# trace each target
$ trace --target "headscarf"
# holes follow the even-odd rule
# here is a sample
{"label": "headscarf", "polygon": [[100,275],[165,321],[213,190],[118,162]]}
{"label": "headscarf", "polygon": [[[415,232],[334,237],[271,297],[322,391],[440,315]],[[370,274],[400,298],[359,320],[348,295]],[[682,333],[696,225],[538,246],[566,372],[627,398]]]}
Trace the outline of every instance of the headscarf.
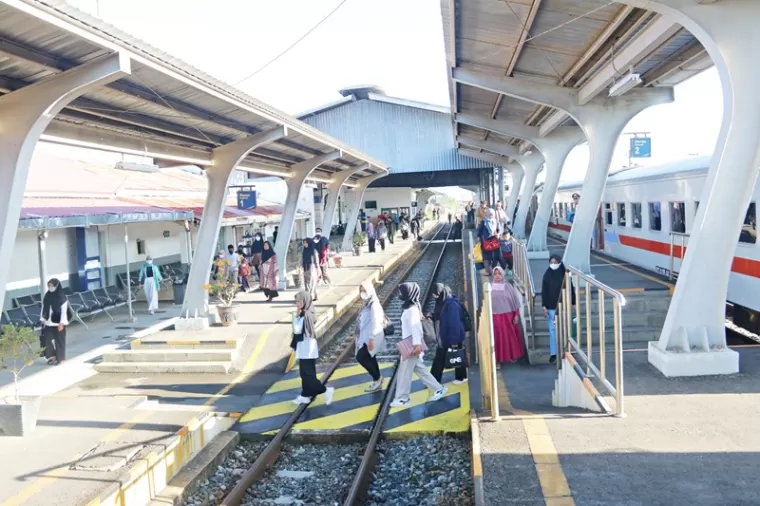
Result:
{"label": "headscarf", "polygon": [[357,318],[356,325],[357,337],[356,348],[357,354],[364,344],[374,338],[376,346],[370,353],[373,357],[378,351],[382,344],[383,334],[384,312],[374,287],[371,282],[367,282],[360,284],[368,298],[362,300],[362,307]]}
{"label": "headscarf", "polygon": [[494,280],[491,294],[492,310],[493,314],[502,314],[509,313],[520,310],[522,304],[519,294],[512,284],[507,281],[505,272],[500,266],[494,267],[494,272],[500,271],[504,279],[501,283]]}
{"label": "headscarf", "polygon": [[556,254],[550,255],[550,260],[556,260],[559,265],[559,269],[553,270],[547,266],[547,270],[552,276],[556,276],[559,278],[564,277],[566,271],[566,267],[565,267],[561,257]]}
{"label": "headscarf", "polygon": [[440,318],[441,311],[445,302],[448,298],[452,296],[452,290],[448,286],[441,283],[436,283],[433,288],[432,297],[436,299],[433,314],[433,320],[437,322]]}
{"label": "headscarf", "polygon": [[316,315],[311,296],[308,292],[301,290],[295,296],[295,300],[301,302],[302,310],[299,316],[303,316],[304,320],[304,333],[316,339]]}
{"label": "headscarf", "polygon": [[486,215],[483,221],[484,226],[489,238],[497,234],[497,230],[498,226],[497,222],[495,218],[495,211],[490,208],[486,210]]}
{"label": "headscarf", "polygon": [[[55,287],[54,291],[48,290],[45,294],[43,300],[43,309],[42,314],[45,319],[51,318],[54,323],[59,323],[61,320],[61,310],[63,305],[66,301],[66,298],[60,285],[60,281],[56,278],[52,278],[47,282]],[[51,316],[51,310],[52,312],[52,319]]]}
{"label": "headscarf", "polygon": [[268,245],[269,249],[264,248],[262,251],[262,262],[266,262],[267,261],[274,256],[275,256],[275,253],[272,245],[269,241],[265,241],[264,246]]}
{"label": "headscarf", "polygon": [[255,241],[254,239],[251,249],[253,254],[260,253],[262,253],[263,249],[263,237],[261,233],[257,232],[254,236]]}
{"label": "headscarf", "polygon": [[402,302],[402,308],[407,309],[415,305],[416,305],[421,314],[422,310],[420,300],[421,294],[419,284],[412,282],[399,284],[399,295]]}
{"label": "headscarf", "polygon": [[306,238],[302,241],[308,245],[303,247],[302,256],[302,267],[305,269],[310,269],[314,263],[314,257],[316,250],[315,242],[310,238]]}

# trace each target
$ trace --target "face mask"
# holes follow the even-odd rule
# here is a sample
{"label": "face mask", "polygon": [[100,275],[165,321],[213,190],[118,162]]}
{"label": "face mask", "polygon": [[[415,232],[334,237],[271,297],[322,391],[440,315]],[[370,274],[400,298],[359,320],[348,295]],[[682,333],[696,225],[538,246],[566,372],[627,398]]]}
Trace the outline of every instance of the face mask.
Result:
{"label": "face mask", "polygon": [[369,294],[366,292],[362,292],[361,291],[360,296],[362,300],[366,300],[369,299]]}
{"label": "face mask", "polygon": [[550,264],[549,266],[551,270],[556,270],[558,269],[560,264]]}
{"label": "face mask", "polygon": [[147,260],[147,262],[146,260],[147,264],[151,265],[153,264],[153,260]]}
{"label": "face mask", "polygon": [[48,290],[51,292],[55,292],[57,290],[57,286],[48,286]]}

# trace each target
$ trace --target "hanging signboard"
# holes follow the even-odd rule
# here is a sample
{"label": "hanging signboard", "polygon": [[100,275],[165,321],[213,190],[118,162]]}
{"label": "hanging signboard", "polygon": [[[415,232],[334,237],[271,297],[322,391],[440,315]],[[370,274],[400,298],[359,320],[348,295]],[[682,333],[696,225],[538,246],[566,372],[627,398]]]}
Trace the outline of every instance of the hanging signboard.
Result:
{"label": "hanging signboard", "polygon": [[250,210],[255,209],[257,204],[256,192],[254,189],[249,191],[238,191],[237,196],[237,205],[238,209],[245,210]]}
{"label": "hanging signboard", "polygon": [[652,155],[652,139],[649,137],[632,137],[630,140],[630,158],[650,158]]}

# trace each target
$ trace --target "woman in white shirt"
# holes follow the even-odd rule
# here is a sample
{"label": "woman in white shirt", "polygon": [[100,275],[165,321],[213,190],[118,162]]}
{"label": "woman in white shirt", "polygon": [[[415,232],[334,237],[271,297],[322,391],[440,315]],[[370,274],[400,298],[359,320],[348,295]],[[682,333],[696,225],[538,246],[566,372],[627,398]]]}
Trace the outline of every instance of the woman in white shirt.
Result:
{"label": "woman in white shirt", "polygon": [[395,395],[391,407],[400,407],[409,405],[412,381],[412,374],[416,373],[425,386],[433,393],[431,400],[436,402],[448,391],[432,375],[424,365],[421,355],[423,338],[422,317],[420,301],[420,286],[416,283],[404,283],[399,286],[399,295],[402,302],[403,312],[401,316],[401,322],[402,338],[406,339],[411,336],[414,349],[408,359],[400,361],[397,373],[397,379]]}
{"label": "woman in white shirt", "polygon": [[381,389],[382,383],[382,378],[376,354],[384,348],[385,337],[384,332],[384,312],[371,281],[360,284],[360,296],[362,300],[362,307],[356,320],[356,330],[357,334],[355,347],[357,361],[371,375],[373,382],[364,390],[368,392],[374,392]]}
{"label": "woman in white shirt", "polygon": [[43,306],[40,317],[45,356],[49,365],[58,365],[64,362],[66,355],[65,351],[66,345],[66,327],[68,323],[68,302],[58,279],[52,278],[47,282],[48,290],[43,299]]}
{"label": "woman in white shirt", "polygon": [[320,394],[325,394],[325,404],[330,406],[334,393],[334,388],[323,385],[317,377],[316,368],[316,362],[319,357],[319,349],[316,337],[316,317],[311,295],[305,291],[300,291],[295,296],[297,313],[293,323],[293,338],[291,342],[291,348],[295,351],[296,357],[299,361],[299,369],[302,385],[301,394],[292,401],[296,404],[309,404],[313,398]]}

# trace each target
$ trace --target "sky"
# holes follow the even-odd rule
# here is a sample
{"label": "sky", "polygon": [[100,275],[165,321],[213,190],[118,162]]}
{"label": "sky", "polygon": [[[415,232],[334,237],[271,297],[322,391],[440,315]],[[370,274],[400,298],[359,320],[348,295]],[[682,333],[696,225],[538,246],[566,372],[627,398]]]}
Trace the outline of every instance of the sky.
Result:
{"label": "sky", "polygon": [[[246,79],[303,35],[344,0],[68,0],[70,4],[97,16],[129,33],[290,114],[296,114],[341,98],[337,90],[360,84],[378,85],[390,96],[448,106],[446,67],[439,0],[346,0],[334,14],[284,56],[251,77]],[[721,85],[713,68],[676,87],[676,103],[650,108],[633,119],[624,132],[648,132],[653,139],[653,158],[639,161],[642,165],[663,162],[696,154],[708,154],[713,151],[722,115]],[[562,180],[582,180],[588,164],[588,148],[582,144],[570,154],[563,170]],[[613,170],[628,164],[628,141],[625,136],[620,140],[612,165]]]}

